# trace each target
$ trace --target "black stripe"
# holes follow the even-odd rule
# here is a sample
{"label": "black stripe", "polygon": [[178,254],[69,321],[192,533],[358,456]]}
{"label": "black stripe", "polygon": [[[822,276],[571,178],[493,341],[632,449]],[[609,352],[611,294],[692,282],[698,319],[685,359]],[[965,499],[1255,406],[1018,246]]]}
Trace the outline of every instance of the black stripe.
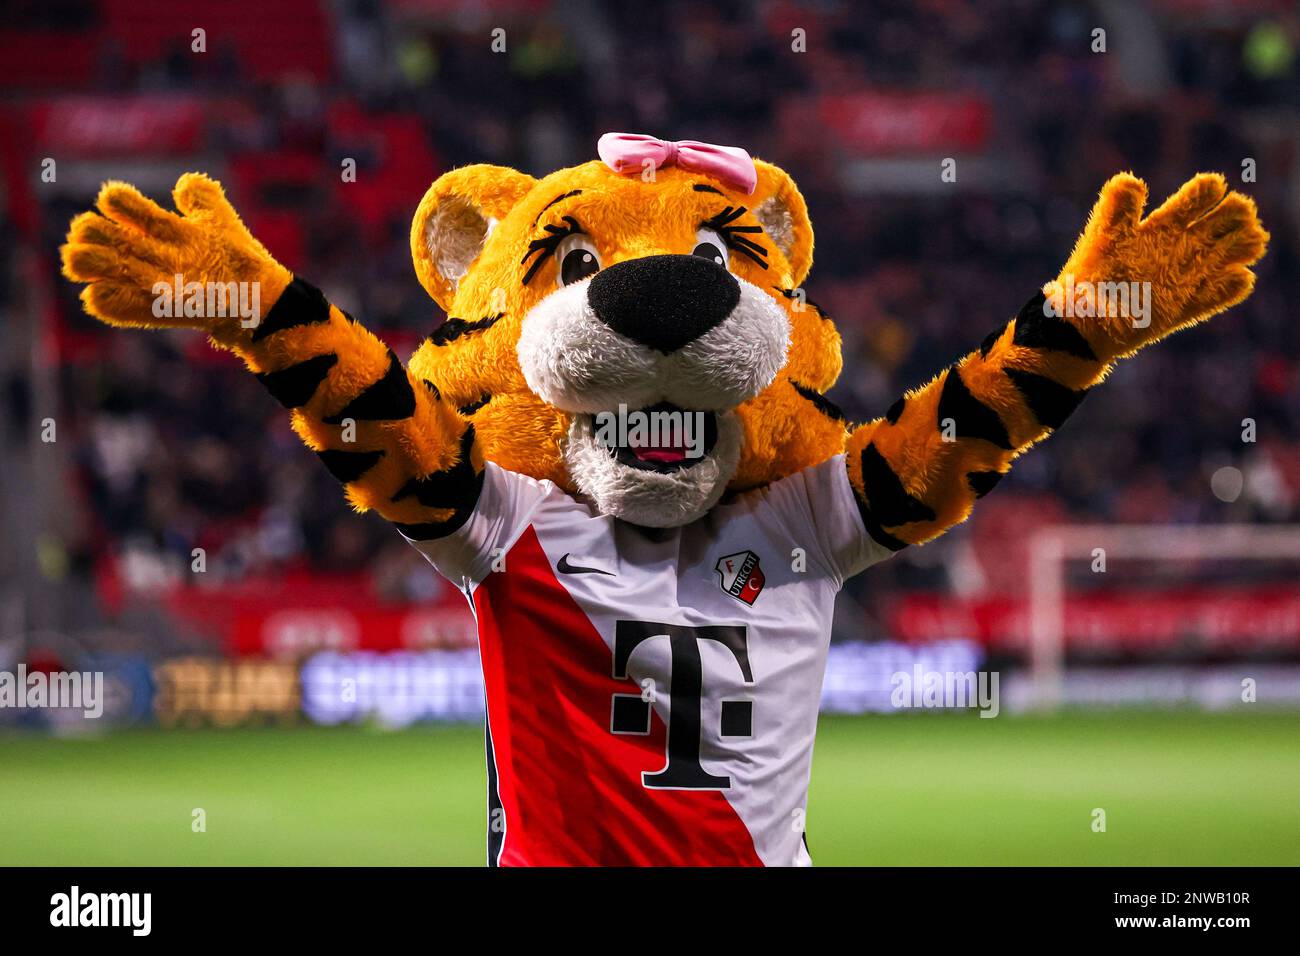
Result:
{"label": "black stripe", "polygon": [[967,472],[966,478],[969,485],[977,498],[981,498],[988,494],[998,483],[1003,478],[1003,473],[996,471]]}
{"label": "black stripe", "polygon": [[472,514],[480,495],[484,479],[484,472],[475,472],[471,457],[474,440],[474,428],[470,424],[460,438],[459,461],[449,469],[421,478],[410,480],[392,496],[393,503],[412,496],[424,507],[454,509],[453,515],[444,521],[413,524],[395,524],[399,531],[413,540],[430,540],[446,537],[462,527]]}
{"label": "black stripe", "polygon": [[422,379],[423,383],[433,396],[435,400],[441,400],[442,396],[440,391],[434,383],[427,379]]}
{"label": "black stripe", "polygon": [[904,410],[906,402],[906,397],[902,396],[893,403],[886,412],[886,419],[891,425],[896,424]]}
{"label": "black stripe", "polygon": [[433,522],[409,524],[394,522],[393,526],[406,537],[415,541],[435,540],[445,536],[442,522]]}
{"label": "black stripe", "polygon": [[408,538],[415,541],[425,541],[436,540],[450,535],[461,528],[472,514],[473,508],[462,511],[458,511],[450,518],[443,522],[429,522],[410,524],[396,523],[392,524],[398,531]]}
{"label": "black stripe", "polygon": [[1077,328],[1062,318],[1044,313],[1045,296],[1041,292],[1024,306],[1015,321],[1014,344],[1027,347],[1061,351],[1082,359],[1098,361],[1095,352]]}
{"label": "black stripe", "polygon": [[870,509],[855,493],[855,500],[861,518],[868,533],[875,541],[891,551],[899,551],[908,546],[908,543],[896,538],[885,531]]}
{"label": "black stripe", "polygon": [[470,416],[483,407],[490,401],[492,396],[489,394],[484,394],[478,399],[465,405],[458,407],[459,414]]}
{"label": "black stripe", "polygon": [[814,405],[820,413],[835,421],[841,421],[845,418],[842,410],[832,401],[822,394],[791,379],[791,384],[798,393]]}
{"label": "black stripe", "polygon": [[872,443],[867,445],[861,453],[862,478],[865,495],[875,516],[883,525],[891,527],[918,521],[933,521],[937,514],[926,504],[909,493],[888,462]]}
{"label": "black stripe", "polygon": [[329,353],[296,364],[277,371],[258,373],[256,377],[282,406],[292,409],[302,407],[311,399],[319,385],[338,361],[337,354]]}
{"label": "black stripe", "polygon": [[411,416],[415,410],[415,397],[405,370],[393,352],[389,349],[389,365],[383,377],[370,385],[336,414],[322,419],[325,424],[339,424],[346,419],[375,421],[380,420],[399,420]]}
{"label": "black stripe", "polygon": [[368,451],[347,451],[327,449],[316,453],[325,466],[336,479],[345,484],[353,482],[360,478],[384,456],[384,450]]}
{"label": "black stripe", "polygon": [[979,347],[981,358],[986,358],[990,350],[1006,330],[1006,323],[1003,326],[990,333],[981,343]]}
{"label": "black stripe", "polygon": [[[508,825],[499,793],[497,769],[490,724],[490,714],[485,695],[485,748],[487,761],[488,815],[487,848],[487,866],[497,868]],[[498,820],[502,826],[497,828]]]}
{"label": "black stripe", "polygon": [[542,214],[557,203],[565,199],[581,194],[582,190],[576,189],[560,195],[548,202],[539,212],[537,216],[534,220],[533,225],[535,227],[540,219]]}
{"label": "black stripe", "polygon": [[716,194],[725,198],[725,194],[714,187],[704,184],[697,184],[699,183],[693,185],[693,191]]}
{"label": "black stripe", "polygon": [[504,313],[499,313],[493,316],[471,321],[458,318],[450,317],[434,330],[430,337],[430,341],[436,346],[443,346],[467,334],[482,331],[492,327],[495,323],[501,319]]}
{"label": "black stripe", "polygon": [[989,441],[998,447],[1008,450],[1013,448],[1003,422],[996,412],[973,396],[961,378],[956,366],[952,366],[946,377],[937,410],[938,427],[942,432],[945,420],[952,419],[956,427],[956,438],[977,438]]}
{"label": "black stripe", "polygon": [[[820,305],[805,296],[802,300],[803,304],[812,308],[817,312],[820,317],[829,321],[830,317]],[[800,288],[792,288],[788,289],[777,286],[772,286],[780,292],[785,298],[793,300],[799,297]]]}
{"label": "black stripe", "polygon": [[1046,428],[1057,429],[1070,416],[1087,394],[1087,390],[1075,391],[1047,377],[1007,367],[1004,371],[1015,384],[1039,422]]}
{"label": "black stripe", "polygon": [[294,278],[281,294],[272,308],[252,332],[251,342],[256,343],[276,332],[302,325],[327,322],[330,315],[329,303],[320,290],[301,279]]}
{"label": "black stripe", "polygon": [[475,435],[473,426],[468,424],[459,442],[459,459],[454,466],[421,478],[412,478],[393,495],[391,500],[395,503],[408,497],[415,497],[422,506],[437,508],[457,508],[472,507],[476,501],[483,481],[483,474],[474,470],[471,455]]}

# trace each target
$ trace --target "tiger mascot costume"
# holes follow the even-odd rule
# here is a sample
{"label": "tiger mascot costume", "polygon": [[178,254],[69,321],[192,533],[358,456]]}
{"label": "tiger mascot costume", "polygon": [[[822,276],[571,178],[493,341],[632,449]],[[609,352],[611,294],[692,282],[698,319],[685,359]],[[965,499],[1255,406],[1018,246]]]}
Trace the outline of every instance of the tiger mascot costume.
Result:
{"label": "tiger mascot costume", "polygon": [[[1108,180],[1063,271],[972,352],[869,422],[852,427],[824,395],[841,373],[840,337],[831,319],[802,294],[814,251],[806,202],[786,172],[736,148],[607,133],[596,160],[540,178],[485,164],[455,169],[434,181],[414,214],[410,242],[418,280],[447,315],[406,364],[355,319],[275,260],[242,223],[217,182],[198,173],[181,176],[168,212],[125,183],[106,183],[93,210],[73,219],[61,262],[91,315],[116,327],[195,327],[246,361],[359,511],[375,509],[466,594],[478,624],[486,692],[490,865],[807,865],[803,817],[834,596],[850,575],[960,523],[1020,454],[1061,424],[1118,359],[1245,299],[1268,239],[1252,202],[1215,174],[1197,175],[1145,219],[1146,184],[1128,173]],[[159,314],[155,290],[185,283],[258,283],[263,311],[256,322],[220,315]],[[1150,308],[1093,308],[1079,291],[1105,283],[1144,283]],[[677,417],[657,433],[643,424],[652,415]],[[638,423],[611,430],[611,416]]]}

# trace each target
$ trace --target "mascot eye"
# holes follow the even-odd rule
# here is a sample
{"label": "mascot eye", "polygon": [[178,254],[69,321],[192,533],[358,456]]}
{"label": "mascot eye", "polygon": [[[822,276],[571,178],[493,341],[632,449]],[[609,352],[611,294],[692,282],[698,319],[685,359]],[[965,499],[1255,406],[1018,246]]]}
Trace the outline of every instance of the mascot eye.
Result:
{"label": "mascot eye", "polygon": [[712,229],[702,228],[697,232],[696,244],[692,254],[711,260],[724,269],[728,269],[728,256],[725,243],[719,234]]}
{"label": "mascot eye", "polygon": [[584,280],[595,274],[601,267],[599,256],[593,243],[584,235],[575,234],[565,238],[557,250],[557,258],[559,262],[558,277],[558,286],[563,287]]}

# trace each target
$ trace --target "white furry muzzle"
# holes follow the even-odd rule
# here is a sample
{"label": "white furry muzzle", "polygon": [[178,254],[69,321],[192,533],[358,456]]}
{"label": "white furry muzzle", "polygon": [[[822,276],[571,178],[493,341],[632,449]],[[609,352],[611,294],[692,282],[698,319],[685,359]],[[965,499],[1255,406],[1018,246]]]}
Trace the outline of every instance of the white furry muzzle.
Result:
{"label": "white furry muzzle", "polygon": [[[790,332],[788,317],[773,298],[752,284],[733,276],[739,288],[739,299],[722,322],[668,354],[622,335],[600,319],[588,300],[589,279],[555,291],[526,314],[517,347],[520,364],[530,389],[549,404],[575,414],[562,451],[574,485],[604,513],[648,527],[677,527],[700,518],[717,503],[736,470],[743,448],[743,427],[734,409],[766,388],[786,363]],[[652,449],[643,443],[611,441],[602,424],[630,409],[635,416],[657,408],[670,414],[698,415],[707,425],[708,441],[681,454]]]}

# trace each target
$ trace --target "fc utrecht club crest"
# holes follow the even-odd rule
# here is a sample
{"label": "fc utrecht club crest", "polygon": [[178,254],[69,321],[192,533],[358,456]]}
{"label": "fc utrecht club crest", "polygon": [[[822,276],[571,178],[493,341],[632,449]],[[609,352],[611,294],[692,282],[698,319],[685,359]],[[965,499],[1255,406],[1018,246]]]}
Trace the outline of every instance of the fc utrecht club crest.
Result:
{"label": "fc utrecht club crest", "polygon": [[752,606],[765,584],[765,577],[760,567],[759,557],[755,552],[748,550],[724,556],[717,563],[715,567],[721,578],[720,585],[725,592]]}

